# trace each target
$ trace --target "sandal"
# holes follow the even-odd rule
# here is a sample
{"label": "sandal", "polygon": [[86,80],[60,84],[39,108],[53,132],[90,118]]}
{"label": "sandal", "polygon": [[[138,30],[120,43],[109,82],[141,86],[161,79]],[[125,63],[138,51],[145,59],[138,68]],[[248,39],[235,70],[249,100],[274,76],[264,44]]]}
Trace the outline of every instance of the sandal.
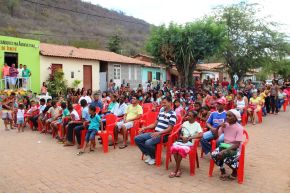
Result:
{"label": "sandal", "polygon": [[221,180],[226,181],[231,181],[236,180],[236,177],[231,175],[229,175]]}
{"label": "sandal", "polygon": [[176,174],[175,177],[181,177],[182,173],[180,169]]}
{"label": "sandal", "polygon": [[76,154],[77,155],[79,156],[85,153],[82,151],[81,151]]}
{"label": "sandal", "polygon": [[126,144],[124,145],[119,146],[119,149],[123,149],[127,147],[129,145]]}
{"label": "sandal", "polygon": [[220,178],[219,176],[220,180],[224,180],[226,177],[227,179],[229,175],[225,174],[221,174]]}
{"label": "sandal", "polygon": [[94,149],[90,149],[90,152],[94,152]]}
{"label": "sandal", "polygon": [[173,178],[177,175],[176,174],[175,172],[171,172],[169,175],[169,178]]}
{"label": "sandal", "polygon": [[65,142],[64,147],[70,146],[74,146],[74,144],[70,143],[66,143]]}

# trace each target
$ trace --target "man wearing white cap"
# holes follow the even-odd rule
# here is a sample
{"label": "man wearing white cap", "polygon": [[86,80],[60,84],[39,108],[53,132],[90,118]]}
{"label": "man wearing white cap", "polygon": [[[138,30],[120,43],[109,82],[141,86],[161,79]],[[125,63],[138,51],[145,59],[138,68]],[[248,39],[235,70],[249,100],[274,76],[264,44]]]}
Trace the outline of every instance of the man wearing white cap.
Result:
{"label": "man wearing white cap", "polygon": [[[243,134],[244,128],[237,122],[241,119],[241,115],[236,109],[232,109],[227,112],[227,119],[226,123],[221,124],[220,128],[218,132],[219,136],[224,135],[224,142],[219,145],[211,154],[212,158],[216,164],[220,167],[221,174],[220,179],[223,180],[232,180],[236,179],[237,175],[238,162],[240,153],[239,150],[240,146],[243,141]],[[227,164],[232,170],[232,174],[228,176],[224,167],[224,164]]]}

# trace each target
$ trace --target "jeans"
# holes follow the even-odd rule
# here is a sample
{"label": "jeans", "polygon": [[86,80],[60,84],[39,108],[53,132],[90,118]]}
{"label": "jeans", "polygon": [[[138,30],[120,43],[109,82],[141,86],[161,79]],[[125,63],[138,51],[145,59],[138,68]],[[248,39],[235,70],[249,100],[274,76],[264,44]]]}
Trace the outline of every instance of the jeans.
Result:
{"label": "jeans", "polygon": [[78,125],[80,126],[76,126],[74,129],[77,141],[80,146],[81,144],[81,131],[84,130],[84,126],[82,125]]}
{"label": "jeans", "polygon": [[263,116],[266,116],[267,115],[267,111],[265,106],[261,108],[263,109],[262,110]]}
{"label": "jeans", "polygon": [[84,123],[70,123],[69,125],[68,123],[67,132],[67,141],[71,142],[72,144],[73,142],[73,137],[74,139],[73,132],[75,127],[80,126]]}
{"label": "jeans", "polygon": [[143,133],[145,134],[141,134],[137,136],[136,136],[134,140],[136,144],[144,155],[148,156],[148,155],[153,159],[155,159],[155,154],[156,144],[160,143],[160,137],[154,138],[151,137],[151,133]]}
{"label": "jeans", "polygon": [[276,112],[277,113],[278,113],[277,102],[277,100],[275,96],[270,96],[270,100],[271,104],[272,113]]}
{"label": "jeans", "polygon": [[284,103],[284,99],[277,99],[277,103],[276,108],[278,108],[278,112],[280,110]]}
{"label": "jeans", "polygon": [[265,105],[267,113],[269,114],[271,109],[270,101],[270,99],[271,101],[270,96],[267,96],[265,99]]}
{"label": "jeans", "polygon": [[[211,146],[210,141],[214,139],[214,134],[210,131],[208,131],[204,133],[202,139],[201,137],[200,143],[205,154],[208,154],[211,150]],[[223,134],[219,136],[217,142],[217,146],[222,142],[224,141],[224,134]]]}

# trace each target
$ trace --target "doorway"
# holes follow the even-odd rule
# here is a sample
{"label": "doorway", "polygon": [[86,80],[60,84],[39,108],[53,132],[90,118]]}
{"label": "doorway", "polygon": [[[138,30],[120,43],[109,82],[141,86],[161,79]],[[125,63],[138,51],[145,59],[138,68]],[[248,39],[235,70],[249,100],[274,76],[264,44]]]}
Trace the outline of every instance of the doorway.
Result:
{"label": "doorway", "polygon": [[91,89],[92,89],[92,66],[90,65],[83,65],[83,86],[86,90]]}
{"label": "doorway", "polygon": [[147,75],[147,77],[148,83],[149,81],[152,82],[152,72],[150,70]]}
{"label": "doorway", "polygon": [[7,65],[11,67],[13,63],[14,65],[15,63],[15,68],[18,68],[18,53],[14,53],[6,52],[4,54],[4,62],[8,64]]}

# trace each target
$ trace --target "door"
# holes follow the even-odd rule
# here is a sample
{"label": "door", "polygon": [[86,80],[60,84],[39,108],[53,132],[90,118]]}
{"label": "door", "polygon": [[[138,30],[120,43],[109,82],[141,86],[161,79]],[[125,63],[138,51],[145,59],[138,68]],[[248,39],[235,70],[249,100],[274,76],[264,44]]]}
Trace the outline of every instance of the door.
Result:
{"label": "door", "polygon": [[62,68],[62,64],[52,64],[51,66],[51,70],[52,76],[57,70],[61,70]]}
{"label": "door", "polygon": [[114,67],[114,81],[117,87],[118,85],[120,88],[121,84],[121,65],[119,65],[115,64]]}
{"label": "door", "polygon": [[12,64],[15,64],[15,67],[18,68],[18,53],[14,53],[6,52],[4,54],[4,62],[8,64],[7,65],[11,67]]}
{"label": "door", "polygon": [[84,65],[83,68],[83,86],[86,90],[91,89],[92,89],[92,66],[90,65]]}
{"label": "door", "polygon": [[107,90],[107,82],[106,77],[107,79],[107,73],[105,72],[100,72],[100,84],[99,82],[100,86],[101,87],[99,87],[102,92]]}
{"label": "door", "polygon": [[151,82],[152,82],[152,72],[149,71],[147,76],[147,80]]}

